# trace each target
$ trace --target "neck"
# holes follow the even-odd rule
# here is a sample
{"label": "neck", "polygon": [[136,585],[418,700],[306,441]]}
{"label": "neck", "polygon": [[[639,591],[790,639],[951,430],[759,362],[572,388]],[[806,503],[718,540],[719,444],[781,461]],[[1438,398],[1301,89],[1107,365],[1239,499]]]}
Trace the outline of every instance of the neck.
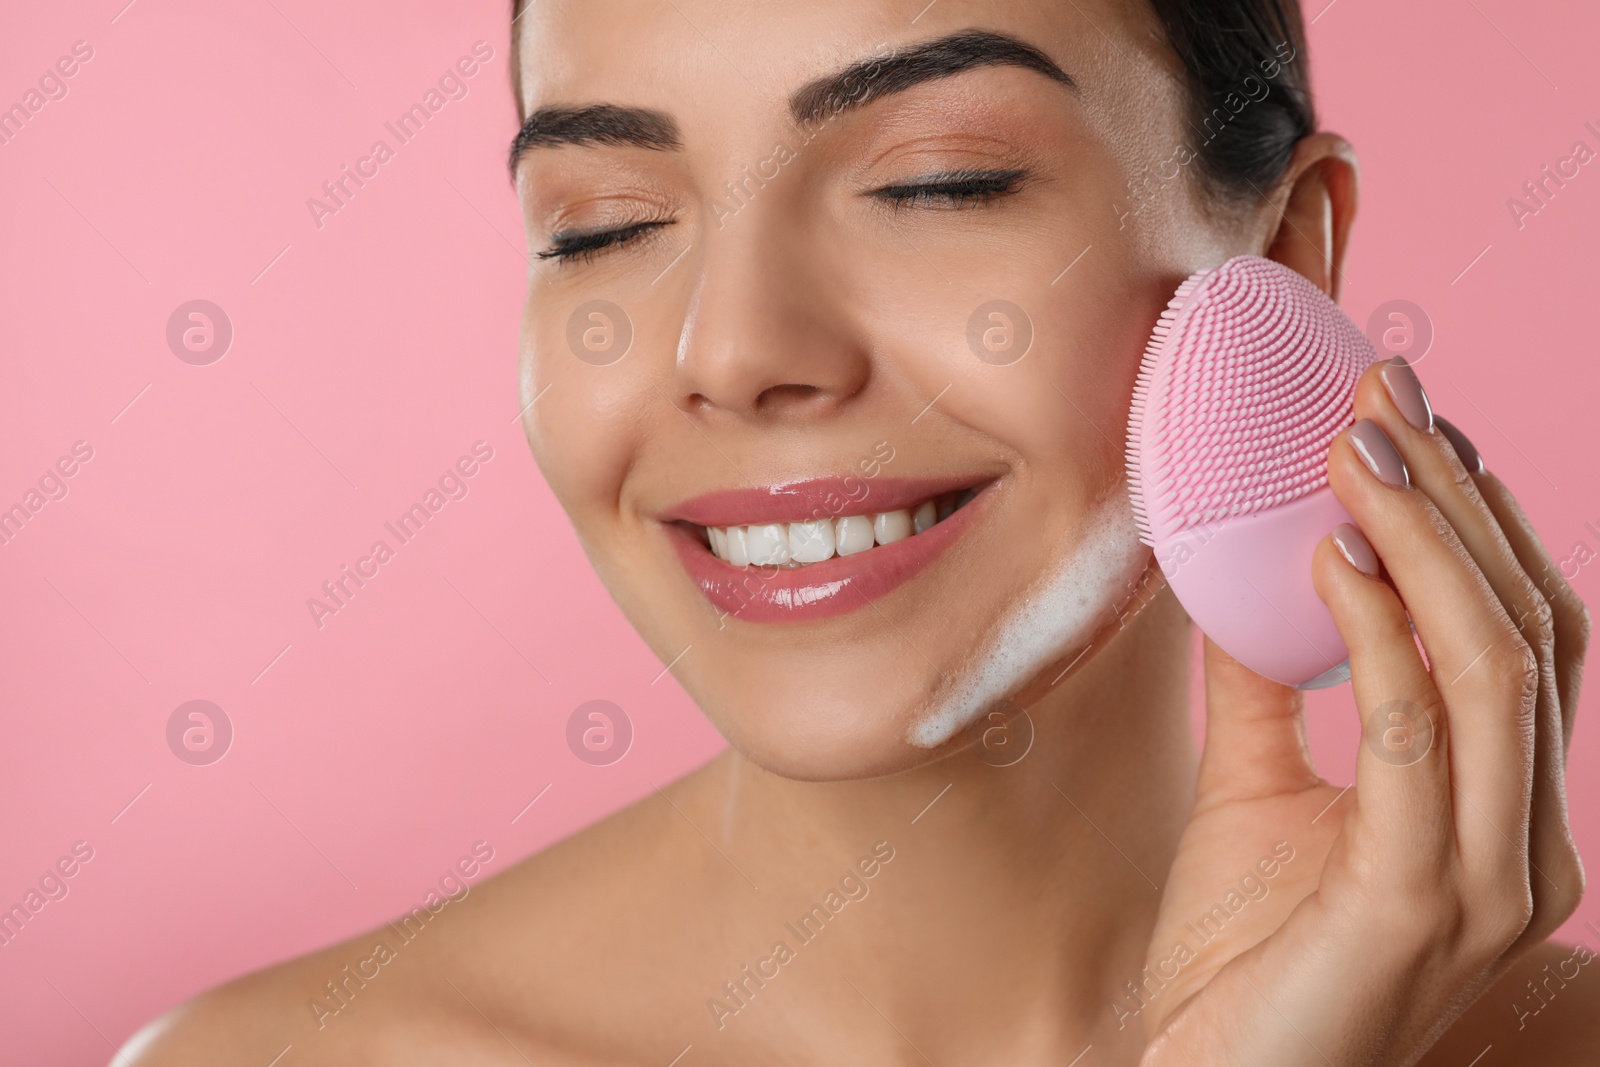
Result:
{"label": "neck", "polygon": [[[764,985],[739,1010],[740,1039],[824,1045],[847,1039],[866,1049],[881,1044],[882,1063],[903,1059],[911,1046],[941,1063],[936,1048],[962,1061],[1067,1063],[1089,1043],[1137,1042],[1132,1026],[1119,1033],[1112,1006],[1139,975],[1163,884],[1192,802],[1196,760],[1188,716],[1189,625],[1170,593],[1163,593],[1062,683],[1028,709],[1034,739],[1021,760],[978,746],[906,773],[861,781],[806,784],[772,776],[730,751],[696,776],[703,811],[721,815],[714,837],[759,889],[741,881],[725,902],[731,928],[789,946],[799,966],[784,965],[770,994]],[[1024,745],[1028,726],[1013,725],[1011,744]],[[962,1041],[982,1039],[982,1048],[962,1049]]]}

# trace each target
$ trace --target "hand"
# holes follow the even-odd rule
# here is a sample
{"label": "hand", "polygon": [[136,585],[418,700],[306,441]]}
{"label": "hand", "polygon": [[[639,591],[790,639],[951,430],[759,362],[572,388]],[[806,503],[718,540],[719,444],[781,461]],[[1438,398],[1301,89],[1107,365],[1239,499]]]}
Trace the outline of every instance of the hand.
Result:
{"label": "hand", "polygon": [[[1195,807],[1167,881],[1143,979],[1124,996],[1118,1016],[1136,1014],[1150,1041],[1142,1065],[1334,1066],[1414,1063],[1468,1004],[1517,957],[1549,936],[1577,908],[1584,877],[1566,822],[1565,762],[1590,626],[1587,613],[1529,526],[1513,497],[1492,474],[1466,470],[1447,436],[1409,424],[1394,396],[1426,427],[1428,407],[1409,367],[1391,362],[1368,370],[1357,391],[1356,425],[1335,441],[1328,462],[1330,484],[1361,530],[1323,539],[1313,559],[1315,585],[1349,647],[1354,695],[1365,728],[1353,787],[1342,791],[1316,775],[1305,740],[1302,694],[1255,675],[1206,642],[1208,726]],[[1373,456],[1393,486],[1374,473],[1362,453]]]}

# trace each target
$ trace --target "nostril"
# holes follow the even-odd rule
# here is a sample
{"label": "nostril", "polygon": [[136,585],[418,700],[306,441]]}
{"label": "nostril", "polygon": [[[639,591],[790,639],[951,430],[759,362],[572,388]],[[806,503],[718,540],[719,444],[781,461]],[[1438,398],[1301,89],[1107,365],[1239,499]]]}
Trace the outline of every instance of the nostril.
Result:
{"label": "nostril", "polygon": [[803,403],[824,394],[819,386],[800,384],[783,384],[770,387],[764,390],[757,396],[755,405],[758,410],[768,408]]}

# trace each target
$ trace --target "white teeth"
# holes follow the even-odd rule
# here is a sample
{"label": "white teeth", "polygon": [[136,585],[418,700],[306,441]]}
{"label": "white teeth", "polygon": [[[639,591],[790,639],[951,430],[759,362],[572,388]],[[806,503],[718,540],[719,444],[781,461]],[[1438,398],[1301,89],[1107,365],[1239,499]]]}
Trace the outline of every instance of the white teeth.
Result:
{"label": "white teeth", "polygon": [[922,533],[946,518],[975,495],[969,490],[960,494],[947,494],[925,501],[913,509],[809,521],[705,528],[711,553],[734,566],[786,566],[821,562],[836,556],[849,556]]}
{"label": "white teeth", "polygon": [[841,556],[852,555],[873,548],[874,542],[871,518],[864,516],[849,516],[838,518],[835,523],[837,554]]}
{"label": "white teeth", "polygon": [[876,514],[873,519],[874,538],[879,545],[886,545],[912,536],[913,530],[911,515],[909,511],[902,509],[891,512]]}
{"label": "white teeth", "polygon": [[746,527],[742,526],[726,527],[725,532],[726,538],[727,562],[735,566],[747,566],[750,562],[746,541]]}
{"label": "white teeth", "polygon": [[820,562],[832,557],[835,553],[836,543],[834,524],[830,519],[812,522],[790,523],[788,527],[789,545],[793,560],[800,563]]}
{"label": "white teeth", "polygon": [[751,564],[764,566],[785,564],[790,562],[791,556],[790,546],[785,526],[778,524],[764,524],[747,527],[746,546]]}

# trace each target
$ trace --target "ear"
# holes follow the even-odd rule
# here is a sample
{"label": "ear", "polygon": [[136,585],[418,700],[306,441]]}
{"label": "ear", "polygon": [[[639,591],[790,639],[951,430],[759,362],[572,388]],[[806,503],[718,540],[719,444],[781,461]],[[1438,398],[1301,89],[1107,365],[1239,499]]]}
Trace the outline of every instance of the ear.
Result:
{"label": "ear", "polygon": [[1357,208],[1359,179],[1357,159],[1353,147],[1337,134],[1318,132],[1299,141],[1284,176],[1272,200],[1277,219],[1262,255],[1292,268],[1317,285],[1336,302],[1340,299],[1348,238]]}

